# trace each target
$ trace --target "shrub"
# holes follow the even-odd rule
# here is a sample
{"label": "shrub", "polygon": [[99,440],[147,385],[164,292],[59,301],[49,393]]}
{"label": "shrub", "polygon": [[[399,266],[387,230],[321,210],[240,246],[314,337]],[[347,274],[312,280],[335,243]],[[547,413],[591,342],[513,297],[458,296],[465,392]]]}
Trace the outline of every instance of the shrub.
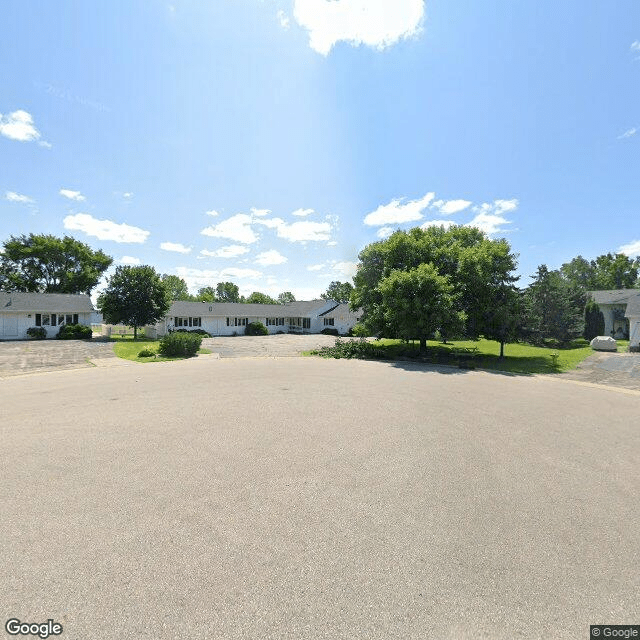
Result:
{"label": "shrub", "polygon": [[138,354],[139,357],[155,357],[155,354],[156,355],[154,351],[148,348],[143,348]]}
{"label": "shrub", "polygon": [[311,351],[312,354],[327,358],[346,359],[368,359],[372,358],[376,359],[383,358],[384,354],[383,350],[375,346],[363,339],[356,341],[344,341],[337,337],[334,347],[323,347],[317,350]]}
{"label": "shrub", "polygon": [[202,336],[191,332],[174,332],[163,337],[160,342],[159,347],[159,353],[164,356],[169,357],[190,357],[196,355],[201,346]]}
{"label": "shrub", "polygon": [[332,327],[324,327],[326,328],[322,329],[320,333],[325,335],[329,335],[338,336],[339,334],[338,330]]}
{"label": "shrub", "polygon": [[211,334],[210,334],[206,331],[200,328],[192,329],[180,328],[178,329],[174,329],[174,332],[181,333],[190,333],[200,335],[204,337],[211,337]]}
{"label": "shrub", "polygon": [[67,324],[60,327],[60,328],[56,337],[59,339],[91,339],[92,335],[92,329],[88,326],[80,324]]}
{"label": "shrub", "polygon": [[45,339],[47,335],[47,330],[43,327],[29,327],[26,332],[28,337],[35,339]]}
{"label": "shrub", "polygon": [[370,334],[369,333],[363,324],[359,323],[357,323],[350,331],[353,336],[360,337],[366,337]]}
{"label": "shrub", "polygon": [[595,337],[604,334],[605,323],[603,314],[598,305],[595,301],[589,300],[585,306],[584,319],[585,323],[584,332],[584,338],[589,341]]}
{"label": "shrub", "polygon": [[260,322],[254,322],[246,325],[245,331],[245,335],[249,336],[268,335],[268,329]]}

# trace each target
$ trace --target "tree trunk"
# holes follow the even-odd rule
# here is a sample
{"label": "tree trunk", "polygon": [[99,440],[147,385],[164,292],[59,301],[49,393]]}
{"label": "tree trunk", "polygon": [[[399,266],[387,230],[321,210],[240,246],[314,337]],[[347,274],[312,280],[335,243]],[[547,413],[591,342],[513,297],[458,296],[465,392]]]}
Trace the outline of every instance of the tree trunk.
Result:
{"label": "tree trunk", "polygon": [[419,349],[420,353],[424,354],[426,351],[427,341],[426,337],[420,337],[420,345]]}
{"label": "tree trunk", "polygon": [[503,340],[501,340],[500,345],[500,354],[499,359],[502,360],[504,359],[504,344],[505,344]]}
{"label": "tree trunk", "polygon": [[134,325],[134,342],[137,338],[137,325]]}

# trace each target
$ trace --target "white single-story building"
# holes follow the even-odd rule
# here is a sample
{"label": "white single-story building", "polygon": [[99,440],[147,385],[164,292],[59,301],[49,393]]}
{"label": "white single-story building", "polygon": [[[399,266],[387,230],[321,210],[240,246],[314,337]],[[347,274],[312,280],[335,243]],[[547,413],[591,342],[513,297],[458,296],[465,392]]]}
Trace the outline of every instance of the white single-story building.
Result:
{"label": "white single-story building", "polygon": [[260,322],[266,327],[270,334],[279,333],[319,333],[326,326],[322,314],[336,308],[339,304],[333,300],[320,300],[291,302],[284,305],[194,302],[179,301],[173,302],[167,316],[153,327],[145,328],[147,335],[156,335],[160,337],[173,330],[182,329],[190,330],[201,329],[214,336],[235,335],[244,335],[246,324]]}
{"label": "white single-story building", "polygon": [[47,338],[54,338],[62,325],[69,324],[81,324],[90,326],[91,318],[94,309],[89,295],[83,294],[27,293],[18,292],[8,293],[1,292],[0,297],[0,340],[28,339],[27,330],[31,327],[43,327],[47,333]]}
{"label": "white single-story building", "polygon": [[618,290],[605,290],[588,292],[598,305],[604,317],[605,324],[604,335],[613,337],[617,339],[630,339],[630,347],[638,347],[640,343],[640,289],[622,289]]}
{"label": "white single-story building", "polygon": [[362,310],[351,311],[348,303],[342,303],[334,308],[319,315],[323,318],[323,328],[335,328],[341,334],[347,334],[358,322],[362,314]]}

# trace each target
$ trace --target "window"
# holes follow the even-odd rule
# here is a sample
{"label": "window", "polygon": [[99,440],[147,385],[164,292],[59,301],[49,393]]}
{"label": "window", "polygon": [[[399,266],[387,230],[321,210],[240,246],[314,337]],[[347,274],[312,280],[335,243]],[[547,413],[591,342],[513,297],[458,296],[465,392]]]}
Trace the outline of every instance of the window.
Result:
{"label": "window", "polygon": [[248,318],[236,318],[238,317],[234,318],[235,324],[235,326],[246,326],[248,323]]}
{"label": "window", "polygon": [[50,326],[51,324],[51,315],[49,314],[42,314],[41,319],[42,317],[42,326]]}
{"label": "window", "polygon": [[334,326],[334,318],[326,318],[325,316],[324,321],[324,326]]}
{"label": "window", "polygon": [[310,318],[303,318],[303,329],[310,329]]}
{"label": "window", "polygon": [[285,322],[285,318],[267,318],[266,321],[267,326],[284,326]]}
{"label": "window", "polygon": [[174,327],[201,327],[201,317],[174,317]]}

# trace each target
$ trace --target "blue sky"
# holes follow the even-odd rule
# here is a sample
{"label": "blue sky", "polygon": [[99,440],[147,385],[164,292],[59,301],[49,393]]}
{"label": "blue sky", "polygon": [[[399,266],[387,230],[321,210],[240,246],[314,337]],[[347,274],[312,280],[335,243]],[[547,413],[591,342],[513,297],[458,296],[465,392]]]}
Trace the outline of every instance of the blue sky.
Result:
{"label": "blue sky", "polygon": [[480,226],[495,237],[507,237],[518,257],[523,286],[541,262],[555,268],[580,253],[589,259],[612,250],[640,256],[640,4],[635,0],[608,2],[549,1],[523,2],[460,0],[146,0],[99,3],[75,1],[31,2],[4,0],[0,44],[0,239],[27,233],[70,234],[126,264],[141,263],[185,278],[192,290],[224,280],[236,281],[243,293],[292,291],[299,299],[317,297],[331,281],[351,278],[361,248],[393,231],[436,221]]}

